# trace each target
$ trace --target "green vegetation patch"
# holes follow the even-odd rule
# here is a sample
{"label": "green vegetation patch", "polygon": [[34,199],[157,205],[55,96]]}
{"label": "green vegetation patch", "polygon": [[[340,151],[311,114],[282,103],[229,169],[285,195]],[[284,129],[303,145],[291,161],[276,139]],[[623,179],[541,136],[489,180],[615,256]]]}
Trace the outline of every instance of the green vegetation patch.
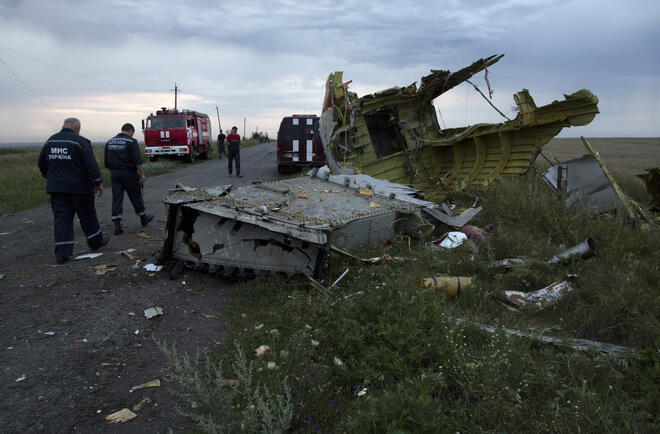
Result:
{"label": "green vegetation patch", "polygon": [[[41,151],[41,147],[32,147],[28,148],[6,148],[0,149],[0,204],[0,215],[11,213],[43,205],[48,203],[49,197],[46,191],[46,181],[42,176],[37,166],[38,159]],[[150,162],[145,158],[144,170],[147,178],[156,175],[174,171],[184,162],[172,160],[161,160],[157,162]],[[94,145],[93,150],[104,181],[104,188],[108,189],[111,187],[110,172],[103,167],[104,161],[104,145]]]}
{"label": "green vegetation patch", "polygon": [[[271,276],[236,284],[230,291],[231,307],[225,313],[235,345],[227,344],[198,363],[181,368],[181,355],[171,354],[182,380],[196,378],[197,386],[183,388],[193,405],[187,410],[207,433],[257,426],[258,430],[403,432],[556,431],[564,432],[657,431],[660,427],[660,359],[656,350],[660,345],[660,253],[658,228],[645,231],[608,221],[567,214],[562,204],[534,177],[505,179],[484,193],[480,200],[485,209],[473,224],[497,224],[497,230],[488,243],[468,244],[444,251],[403,237],[391,247],[359,252],[364,257],[386,254],[417,257],[415,262],[369,266],[335,256],[325,279],[326,286],[349,267],[348,275],[332,290],[314,289],[306,279]],[[581,276],[577,289],[551,308],[535,314],[512,312],[490,295],[495,290],[537,290],[571,272]],[[551,346],[497,332],[492,334],[476,326],[475,322],[553,336],[585,338],[639,349],[639,359],[622,359]],[[416,280],[437,275],[472,276],[475,282],[455,299],[440,291],[418,289],[411,284]],[[590,236],[597,242],[601,256],[555,265],[544,264],[547,259]],[[486,265],[493,260],[523,256],[532,261],[507,273],[493,271]],[[221,407],[215,404],[218,393],[228,399]],[[237,379],[235,386],[227,385],[226,379]]]}

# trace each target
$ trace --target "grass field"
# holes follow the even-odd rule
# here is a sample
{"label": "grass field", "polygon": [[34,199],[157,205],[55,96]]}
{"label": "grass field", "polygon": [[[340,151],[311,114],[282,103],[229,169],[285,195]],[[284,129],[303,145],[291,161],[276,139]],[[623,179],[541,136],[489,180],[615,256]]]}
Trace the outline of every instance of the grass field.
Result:
{"label": "grass field", "polygon": [[[198,363],[165,348],[179,374],[179,384],[192,403],[187,411],[204,432],[262,431],[435,432],[658,432],[660,425],[660,292],[660,233],[657,227],[646,230],[566,212],[563,204],[541,183],[533,171],[526,176],[502,180],[478,195],[485,210],[471,223],[482,225],[493,222],[498,228],[490,242],[446,251],[428,247],[425,243],[400,237],[391,248],[374,247],[359,253],[364,257],[389,255],[414,256],[417,261],[399,265],[368,266],[334,256],[325,283],[334,281],[347,267],[351,271],[332,291],[317,289],[303,278],[268,277],[238,284],[231,289],[232,308],[223,313],[231,328],[231,342]],[[489,295],[495,290],[533,291],[556,281],[569,272],[581,276],[576,290],[555,306],[538,313],[513,313]],[[555,347],[476,328],[475,322],[559,337],[591,339],[638,349],[639,359],[625,359]],[[620,174],[624,190],[633,185],[632,176],[645,161],[659,161],[660,145],[637,143],[638,158],[629,143],[627,155],[597,140],[590,141],[612,169]],[[475,282],[457,297],[413,287],[414,280],[439,275],[472,276]],[[598,257],[550,266],[543,260],[591,236],[602,253]],[[486,265],[493,260],[522,256],[531,259],[530,265],[515,267],[510,273],[490,271]],[[552,143],[547,150],[567,159],[583,155],[569,140]],[[456,195],[449,200],[465,205],[473,203],[474,195]],[[460,325],[446,320],[449,316],[468,320]],[[238,380],[234,386],[228,386],[227,379]]]}
{"label": "grass field", "polygon": [[[13,148],[0,148],[0,200],[0,215],[8,214],[46,204],[49,198],[45,191],[46,181],[38,170],[37,163],[41,148],[37,147]],[[160,160],[156,162],[150,162],[145,158],[144,170],[147,177],[163,173],[171,172],[185,163],[173,160]],[[103,167],[103,145],[94,145],[93,150],[104,181],[104,188],[110,188],[110,172]],[[212,144],[209,158],[215,158],[217,154],[217,146]],[[253,145],[252,141],[246,141],[245,147]],[[195,164],[199,164],[205,160],[196,160]]]}

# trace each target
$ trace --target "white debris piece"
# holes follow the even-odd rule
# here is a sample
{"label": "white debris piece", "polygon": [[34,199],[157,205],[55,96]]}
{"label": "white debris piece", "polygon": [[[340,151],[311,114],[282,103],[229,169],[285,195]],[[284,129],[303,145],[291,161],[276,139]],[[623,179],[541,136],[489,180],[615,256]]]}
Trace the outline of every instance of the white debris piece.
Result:
{"label": "white debris piece", "polygon": [[439,241],[434,241],[433,244],[439,247],[445,248],[449,249],[458,247],[462,244],[467,240],[467,235],[461,232],[453,231],[447,233],[446,236]]}
{"label": "white debris piece", "polygon": [[162,270],[162,266],[161,265],[157,265],[150,263],[151,264],[146,264],[143,268],[147,271],[154,272],[158,272]]}
{"label": "white debris piece", "polygon": [[91,259],[99,257],[103,255],[104,254],[99,252],[97,253],[90,253],[78,256],[73,259],[75,260]]}
{"label": "white debris piece", "polygon": [[160,307],[150,307],[152,308],[145,309],[144,312],[145,318],[148,319],[152,318],[156,316],[163,315],[164,313],[163,309]]}

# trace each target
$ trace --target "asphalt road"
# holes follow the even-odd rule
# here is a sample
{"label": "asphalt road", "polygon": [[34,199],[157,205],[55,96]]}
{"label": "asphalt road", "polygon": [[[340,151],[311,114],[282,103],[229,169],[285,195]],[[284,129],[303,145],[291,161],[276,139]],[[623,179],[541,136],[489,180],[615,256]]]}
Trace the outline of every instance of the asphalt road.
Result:
{"label": "asphalt road", "polygon": [[[275,144],[271,142],[241,150],[243,178],[228,177],[226,158],[185,165],[173,172],[146,179],[144,192],[147,211],[155,214],[156,219],[143,228],[126,197],[124,201],[124,234],[112,237],[109,244],[100,250],[103,256],[56,266],[53,252],[52,211],[45,205],[0,218],[0,274],[6,275],[0,282],[0,418],[3,432],[168,432],[184,432],[190,429],[190,421],[176,410],[190,408],[189,398],[177,395],[171,366],[153,340],[157,339],[189,354],[214,349],[229,348],[223,314],[231,309],[231,283],[216,277],[187,269],[175,280],[168,279],[165,272],[149,273],[141,267],[156,259],[164,238],[165,211],[161,198],[178,183],[193,187],[223,184],[243,185],[256,180],[267,181],[277,178]],[[96,203],[102,230],[112,234],[111,211],[111,192],[109,188]],[[150,399],[137,413],[137,418],[122,424],[106,424],[104,417],[123,408],[131,408],[146,399]],[[87,248],[83,235],[76,221],[74,255],[85,253]],[[144,309],[161,306],[166,314],[153,319],[145,319]],[[129,392],[132,387],[159,378],[161,386]],[[133,247],[135,259],[126,258],[117,252]],[[112,269],[104,274],[97,274],[98,266]]]}

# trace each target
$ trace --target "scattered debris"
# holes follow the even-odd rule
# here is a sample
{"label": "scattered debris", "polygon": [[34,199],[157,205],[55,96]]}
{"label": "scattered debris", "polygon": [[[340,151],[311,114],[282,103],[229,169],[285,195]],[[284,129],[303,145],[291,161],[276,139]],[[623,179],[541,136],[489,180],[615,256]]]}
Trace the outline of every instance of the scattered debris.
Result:
{"label": "scattered debris", "polygon": [[495,298],[510,304],[520,311],[539,311],[555,305],[564,297],[569,293],[575,290],[575,285],[578,280],[578,276],[574,274],[568,274],[563,278],[541,289],[532,292],[510,291],[494,291]]}
{"label": "scattered debris", "polygon": [[438,290],[446,292],[449,296],[459,296],[462,290],[471,286],[472,284],[472,278],[464,276],[437,276],[435,277],[426,278],[413,282],[414,286],[418,287]]}
{"label": "scattered debris", "polygon": [[109,423],[127,422],[138,416],[126,407],[124,409],[106,416],[105,420]]}
{"label": "scattered debris", "polygon": [[237,384],[237,380],[233,379],[218,379],[217,381],[221,387],[229,387],[234,386]]}
{"label": "scattered debris", "polygon": [[202,313],[202,316],[208,319],[220,320],[220,317],[218,315],[214,314],[210,314]]}
{"label": "scattered debris", "polygon": [[151,263],[150,264],[146,264],[143,268],[147,271],[152,272],[158,272],[162,270],[162,266],[160,265],[156,265]]}
{"label": "scattered debris", "polygon": [[161,385],[160,381],[161,380],[157,379],[149,382],[132,387],[129,391],[131,393],[137,390],[154,387],[160,387]]}
{"label": "scattered debris", "polygon": [[2,232],[4,233],[0,233],[0,236],[2,236],[10,234],[9,232]]}
{"label": "scattered debris", "polygon": [[262,345],[255,349],[255,354],[258,358],[259,357],[271,352],[271,348],[267,345]]}
{"label": "scattered debris", "polygon": [[[642,357],[641,353],[637,350],[632,348],[579,338],[565,338],[536,334],[513,329],[488,325],[476,322],[470,322],[474,326],[487,332],[494,334],[499,332],[556,346],[570,348],[579,351],[594,351],[605,355],[626,358],[633,358],[638,359]],[[468,322],[467,320],[455,317],[445,316],[443,320],[450,323],[459,324]]]}
{"label": "scattered debris", "polygon": [[84,338],[77,338],[72,341],[75,343],[88,343],[88,339]]}
{"label": "scattered debris", "polygon": [[151,239],[152,237],[144,233],[139,233],[135,235],[137,236],[144,239]]}
{"label": "scattered debris", "polygon": [[100,264],[101,265],[94,266],[97,275],[104,275],[109,272],[114,271],[115,271],[116,267],[116,265],[112,265]]}
{"label": "scattered debris", "polygon": [[[556,264],[574,259],[578,257],[585,259],[601,255],[594,240],[590,236],[582,242],[554,256],[545,262],[549,264]],[[497,270],[506,270],[518,265],[529,263],[532,260],[525,258],[511,258],[492,262],[488,264],[489,268]]]}
{"label": "scattered debris", "polygon": [[0,280],[4,279],[6,275],[4,274],[0,274]]}
{"label": "scattered debris", "polygon": [[145,310],[144,311],[144,315],[146,319],[150,319],[156,316],[163,315],[164,313],[163,309],[160,307],[152,307]]}
{"label": "scattered debris", "polygon": [[149,397],[144,397],[143,399],[133,406],[133,411],[138,412],[145,406],[151,403],[152,401],[153,400]]}
{"label": "scattered debris", "polygon": [[431,242],[433,245],[438,247],[450,249],[455,248],[463,244],[468,238],[466,234],[462,232],[457,231],[453,231],[447,233],[439,239]]}
{"label": "scattered debris", "polygon": [[129,253],[129,254],[134,252],[137,250],[134,248],[128,248],[130,249],[122,250],[114,253],[116,254],[120,254]]}
{"label": "scattered debris", "polygon": [[49,331],[41,333],[48,336],[54,336],[55,334],[56,333],[52,331]]}
{"label": "scattered debris", "polygon": [[483,188],[502,176],[525,173],[545,144],[565,127],[589,124],[598,112],[598,98],[586,89],[565,96],[565,99],[538,108],[526,88],[513,96],[519,111],[516,118],[500,124],[477,124],[467,127],[443,129],[439,126],[433,100],[499,61],[503,55],[492,55],[454,73],[443,70],[431,70],[431,74],[422,78],[419,88],[415,83],[405,87],[395,87],[358,98],[357,94],[348,90],[341,71],[334,72],[328,77],[319,129],[328,165],[333,173],[362,173],[376,176],[424,190],[427,198],[440,197],[451,191]]}
{"label": "scattered debris", "polygon": [[93,259],[99,257],[103,255],[103,253],[99,252],[95,253],[90,253],[78,256],[74,258],[74,260]]}
{"label": "scattered debris", "polygon": [[25,380],[26,378],[26,374],[23,374],[23,375],[15,380],[15,382],[21,382]]}

